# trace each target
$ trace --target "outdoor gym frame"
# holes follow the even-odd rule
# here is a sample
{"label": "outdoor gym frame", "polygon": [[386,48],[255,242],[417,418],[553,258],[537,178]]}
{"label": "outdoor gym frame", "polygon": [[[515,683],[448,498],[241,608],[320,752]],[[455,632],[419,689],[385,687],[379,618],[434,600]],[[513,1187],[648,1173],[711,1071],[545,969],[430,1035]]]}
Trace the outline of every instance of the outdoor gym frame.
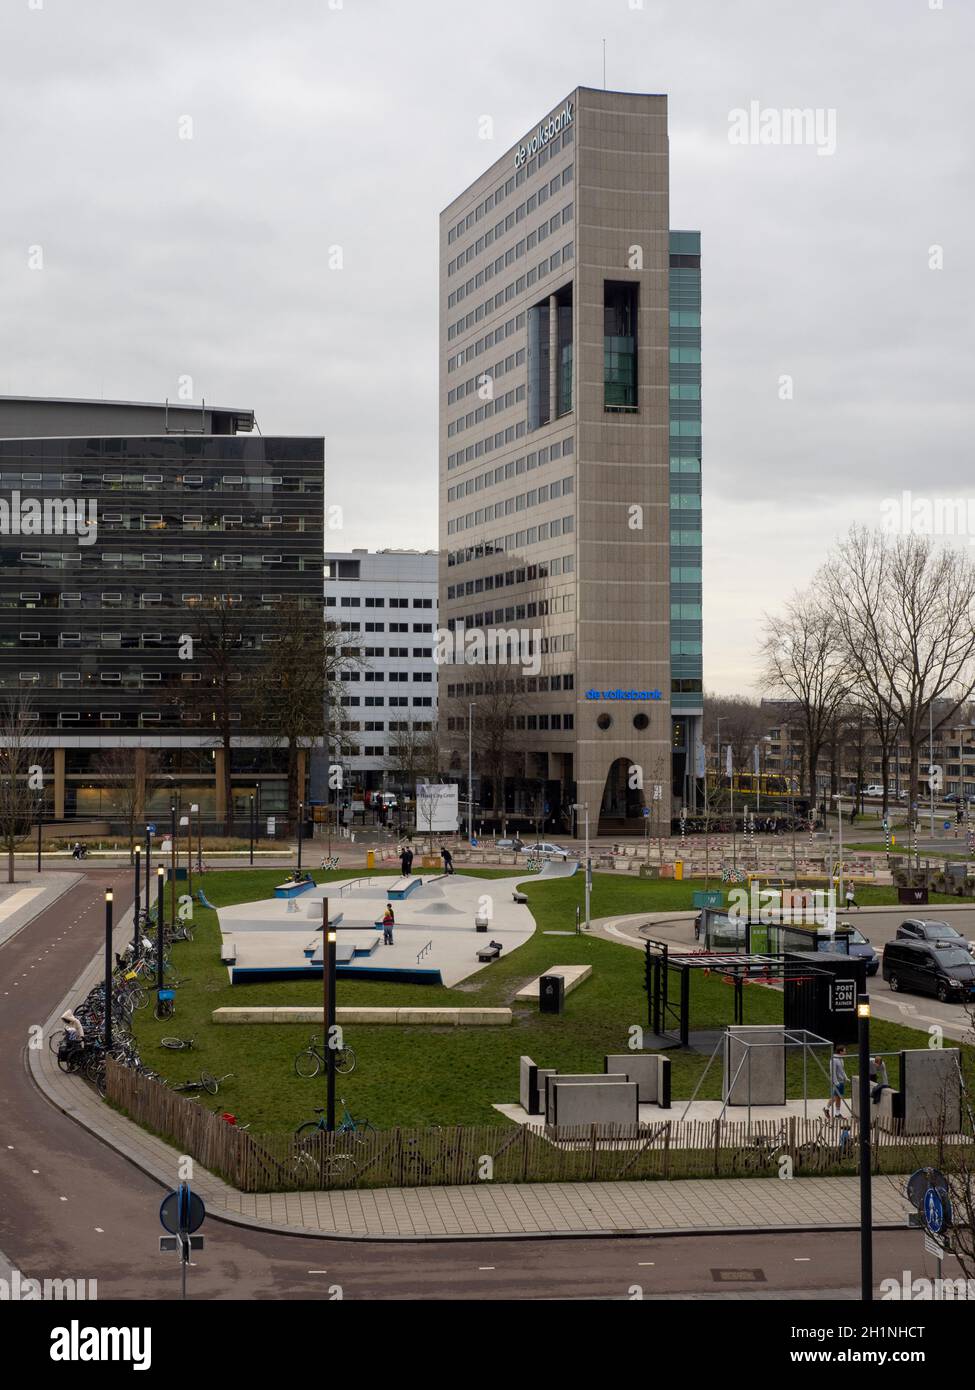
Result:
{"label": "outdoor gym frame", "polygon": [[[648,995],[648,1025],[652,1036],[644,1046],[669,1047],[713,1046],[717,1034],[723,1033],[727,1024],[702,1031],[692,1042],[690,1023],[690,983],[693,970],[714,973],[728,979],[733,988],[733,1025],[744,1024],[744,986],[746,982],[782,985],[784,1012],[788,1015],[790,1002],[795,999],[795,990],[786,987],[821,983],[826,986],[837,979],[836,971],[823,964],[806,964],[806,956],[815,961],[816,956],[809,952],[782,954],[673,950],[670,943],[648,938],[645,945],[645,988]],[[677,998],[671,998],[671,971],[678,972]],[[786,1026],[794,1026],[806,1020],[786,1016]],[[852,966],[860,964],[856,958],[848,958]]]}

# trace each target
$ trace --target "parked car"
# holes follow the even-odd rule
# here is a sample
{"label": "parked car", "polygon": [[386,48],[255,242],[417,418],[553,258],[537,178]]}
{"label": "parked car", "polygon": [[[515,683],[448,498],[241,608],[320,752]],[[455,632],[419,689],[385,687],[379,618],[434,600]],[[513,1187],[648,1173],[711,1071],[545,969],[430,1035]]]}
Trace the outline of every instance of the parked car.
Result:
{"label": "parked car", "polygon": [[882,974],[893,992],[906,991],[934,995],[941,1001],[975,999],[975,962],[962,946],[944,941],[901,940],[888,942],[883,951]]}
{"label": "parked car", "polygon": [[907,919],[898,927],[895,935],[896,939],[944,942],[961,947],[975,954],[975,943],[971,943],[956,929],[943,920],[925,919]]}
{"label": "parked car", "polygon": [[880,967],[880,956],[869,940],[860,930],[845,922],[842,926],[848,929],[849,954],[853,957],[866,959],[866,975],[871,976],[876,975]]}
{"label": "parked car", "polygon": [[867,786],[862,790],[865,797],[883,797],[883,786],[878,784],[872,784]]}
{"label": "parked car", "polygon": [[569,851],[562,847],[550,842],[523,842],[519,838],[498,840],[495,847],[502,850],[512,850],[517,853],[523,853],[530,856],[565,860],[569,855]]}

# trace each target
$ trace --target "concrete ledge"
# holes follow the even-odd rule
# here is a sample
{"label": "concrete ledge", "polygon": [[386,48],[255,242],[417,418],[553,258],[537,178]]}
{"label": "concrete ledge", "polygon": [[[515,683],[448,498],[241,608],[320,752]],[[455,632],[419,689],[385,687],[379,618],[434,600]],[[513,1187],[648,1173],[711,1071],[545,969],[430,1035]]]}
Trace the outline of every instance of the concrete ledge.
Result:
{"label": "concrete ledge", "polygon": [[[486,1026],[509,1025],[513,1019],[511,1008],[405,1007],[349,1007],[337,1007],[337,1022],[348,1024]],[[320,1006],[293,1006],[289,1007],[221,1007],[212,1012],[211,1019],[214,1024],[311,1024],[321,1026],[324,1012]]]}
{"label": "concrete ledge", "polygon": [[[555,965],[543,973],[547,975],[561,975],[565,981],[564,989],[566,996],[587,979],[592,973],[592,967],[588,965]],[[540,989],[540,976],[517,992],[515,1000],[538,1002]]]}

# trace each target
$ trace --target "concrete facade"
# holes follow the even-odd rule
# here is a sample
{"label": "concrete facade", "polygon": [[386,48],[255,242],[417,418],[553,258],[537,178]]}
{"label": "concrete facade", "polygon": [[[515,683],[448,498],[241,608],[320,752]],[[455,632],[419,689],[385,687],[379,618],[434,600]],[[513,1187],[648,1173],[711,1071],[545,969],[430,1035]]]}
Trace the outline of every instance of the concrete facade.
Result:
{"label": "concrete facade", "polygon": [[[670,478],[669,288],[670,264],[667,97],[577,88],[441,214],[440,316],[441,360],[440,473],[441,618],[457,634],[515,628],[530,635],[531,660],[521,645],[521,670],[442,664],[439,681],[447,741],[456,744],[455,776],[465,779],[468,703],[475,700],[474,735],[497,714],[499,678],[525,677],[524,694],[500,712],[513,723],[510,760],[503,773],[512,798],[525,783],[548,805],[550,829],[573,829],[571,803],[588,805],[591,829],[609,832],[639,825],[643,804],[650,805],[665,831],[671,817]],[[473,790],[490,806],[498,803],[501,773],[488,757]],[[629,376],[623,388],[608,384],[616,361]],[[642,788],[628,773],[633,765],[641,770]]]}

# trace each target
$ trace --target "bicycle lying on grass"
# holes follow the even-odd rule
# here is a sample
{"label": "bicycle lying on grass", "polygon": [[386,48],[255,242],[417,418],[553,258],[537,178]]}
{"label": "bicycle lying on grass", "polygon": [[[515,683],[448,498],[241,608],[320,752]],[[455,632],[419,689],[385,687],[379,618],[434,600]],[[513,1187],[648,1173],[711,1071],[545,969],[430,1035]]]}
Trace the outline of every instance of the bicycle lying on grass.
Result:
{"label": "bicycle lying on grass", "polygon": [[183,1083],[171,1085],[171,1089],[178,1092],[196,1092],[205,1091],[211,1095],[216,1095],[221,1084],[234,1075],[229,1073],[218,1078],[206,1071],[201,1071],[199,1080],[189,1080]]}

